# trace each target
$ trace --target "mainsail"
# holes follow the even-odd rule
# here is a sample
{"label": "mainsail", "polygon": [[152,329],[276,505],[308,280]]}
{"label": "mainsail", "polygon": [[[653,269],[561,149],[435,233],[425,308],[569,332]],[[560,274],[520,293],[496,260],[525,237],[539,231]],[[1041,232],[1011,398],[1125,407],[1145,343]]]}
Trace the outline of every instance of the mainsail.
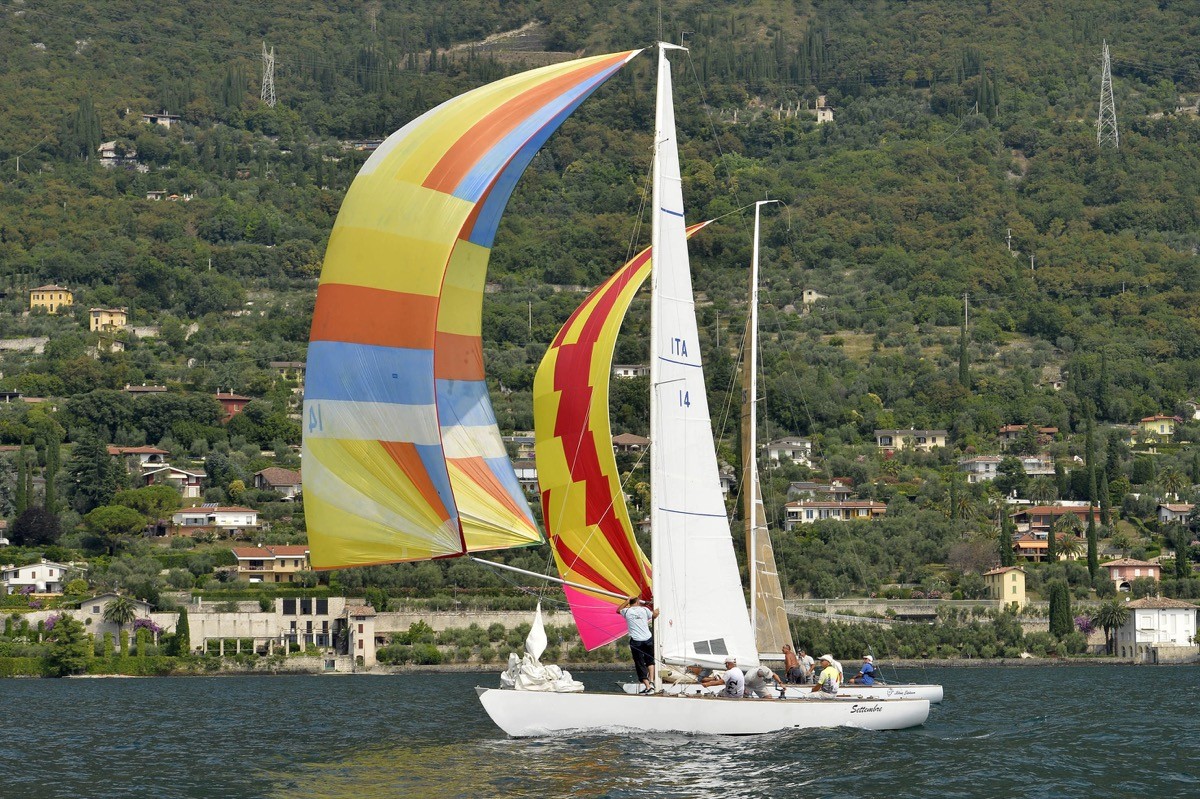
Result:
{"label": "mainsail", "polygon": [[758,288],[760,212],[764,201],[756,202],[748,314],[742,367],[743,387],[742,416],[742,477],[743,507],[750,588],[751,614],[757,650],[761,659],[782,659],[782,647],[791,644],[791,636],[761,492],[757,457]]}
{"label": "mainsail", "polygon": [[[599,286],[581,304],[557,334],[539,366],[534,383],[535,447],[544,521],[561,578],[628,596],[650,597],[649,562],[636,543],[611,442],[609,395],[613,355],[619,329],[634,296],[651,270],[651,250],[647,247]],[[615,640],[626,633],[625,621],[615,612],[620,600],[566,586],[565,591],[584,646],[590,650]],[[688,237],[709,223],[705,222],[688,227]]]}
{"label": "mainsail", "polygon": [[757,664],[757,655],[739,575],[721,488],[701,357],[685,231],[684,212],[669,61],[660,49],[652,210],[654,222],[651,306],[651,525],[655,607],[661,611],[656,627],[656,643],[664,663],[722,665],[725,655],[732,654],[743,664]]}
{"label": "mainsail", "polygon": [[349,190],[331,234],[318,291],[309,349],[304,415],[304,501],[313,566],[327,568],[428,559],[542,541],[502,445],[484,379],[480,329],[485,273],[497,224],[517,179],[546,139],[580,103],[639,50],[570,61],[515,75],[453,98],[416,119],[387,139],[363,166]]}

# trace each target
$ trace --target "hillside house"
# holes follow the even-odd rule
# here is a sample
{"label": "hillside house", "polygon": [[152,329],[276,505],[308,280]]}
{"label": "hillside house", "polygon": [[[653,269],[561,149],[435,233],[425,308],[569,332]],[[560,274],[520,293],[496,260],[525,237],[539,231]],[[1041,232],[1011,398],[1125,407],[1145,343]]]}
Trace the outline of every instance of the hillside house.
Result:
{"label": "hillside house", "polygon": [[89,331],[94,332],[123,330],[128,324],[127,310],[123,308],[90,308],[89,313]]}
{"label": "hillside house", "polygon": [[169,129],[173,124],[177,124],[180,120],[180,116],[167,113],[165,110],[157,113],[149,113],[141,115],[142,121],[148,124],[153,124],[162,126]]}
{"label": "hillside house", "polygon": [[948,440],[948,432],[943,430],[890,429],[892,430],[874,430],[878,449],[900,451],[908,449],[928,452],[935,448],[946,447]]}
{"label": "hillside house", "polygon": [[117,140],[100,143],[97,149],[99,163],[102,167],[109,168],[126,165],[136,166],[138,163],[137,158],[138,154],[136,149],[123,145],[119,145]]}
{"label": "hillside house", "polygon": [[215,395],[215,397],[222,406],[224,413],[222,422],[226,423],[236,415],[241,412],[248,403],[252,401],[253,398],[235,394],[234,392],[222,393],[219,389]]}
{"label": "hillside house", "polygon": [[38,563],[19,566],[10,564],[0,569],[0,583],[5,593],[10,595],[21,592],[22,589],[31,589],[34,594],[62,594],[70,566],[42,559]]}
{"label": "hillside house", "polygon": [[237,579],[252,582],[275,583],[287,583],[296,582],[300,573],[309,569],[309,549],[307,545],[283,545],[278,546],[236,547],[231,550],[237,560]]}
{"label": "hillside house", "polygon": [[[114,642],[120,642],[120,625],[105,620],[104,614],[108,607],[119,595],[112,592],[108,592],[83,601],[78,612],[72,615],[85,624],[87,631],[98,640],[102,640],[105,633],[111,633]],[[135,609],[135,619],[149,619],[153,608],[149,603],[131,596],[126,596]]]}
{"label": "hillside house", "polygon": [[535,457],[535,440],[532,432],[520,432],[510,436],[502,436],[502,440],[506,447],[512,458],[522,460],[531,459]]}
{"label": "hillside house", "polygon": [[1048,454],[1044,453],[1039,455],[1032,455],[1020,457],[1023,469],[1026,475],[1032,477],[1046,476],[1051,477],[1055,475],[1055,464],[1053,458]]}
{"label": "hillside house", "polygon": [[969,485],[977,483],[994,480],[998,474],[998,467],[1003,459],[1000,455],[983,455],[958,460],[958,471],[966,473]]}
{"label": "hillside house", "polygon": [[167,386],[142,384],[137,386],[126,384],[122,390],[134,396],[140,396],[149,394],[162,393],[167,392]]}
{"label": "hillside house", "polygon": [[42,309],[51,314],[55,314],[61,309],[73,305],[73,293],[70,289],[53,284],[32,289],[30,293],[30,310]]}
{"label": "hillside house", "polygon": [[1149,577],[1157,582],[1161,580],[1161,567],[1158,563],[1127,558],[1122,558],[1099,565],[1106,570],[1119,591],[1130,591],[1133,580],[1143,577]]}
{"label": "hillside house", "polygon": [[202,505],[198,507],[186,508],[175,512],[172,517],[172,524],[183,534],[191,535],[198,531],[213,531],[220,535],[235,537],[259,529],[257,511],[246,507],[234,506]]}
{"label": "hillside house", "polygon": [[282,495],[283,500],[294,500],[300,495],[302,488],[301,472],[279,467],[269,467],[254,474],[254,487],[259,490],[274,491]]}
{"label": "hillside house", "polygon": [[207,475],[203,472],[189,471],[170,466],[165,466],[155,469],[151,469],[143,473],[141,480],[143,486],[158,485],[170,485],[178,491],[184,499],[198,499],[202,494],[202,484]]}
{"label": "hillside house", "polygon": [[612,369],[613,377],[622,378],[649,377],[650,367],[645,364],[613,364]]}
{"label": "hillside house", "polygon": [[1196,645],[1197,627],[1197,606],[1185,601],[1167,598],[1148,597],[1125,603],[1130,612],[1128,622],[1116,631],[1116,653],[1118,657],[1129,658],[1148,663],[1182,662],[1194,659],[1200,650]]}
{"label": "hillside house", "polygon": [[827,299],[828,295],[820,293],[814,289],[802,289],[801,299],[802,305],[808,306],[816,303],[823,299]]}
{"label": "hillside house", "polygon": [[[1084,527],[1088,524],[1089,508],[1087,503],[1075,504],[1037,505],[1023,508],[1010,515],[1018,531],[1032,533],[1043,539],[1047,532],[1054,528],[1059,519],[1064,515],[1073,514],[1077,516]],[[1089,510],[1096,524],[1100,524],[1100,511],[1098,507]]]}
{"label": "hillside house", "polygon": [[1168,441],[1174,436],[1176,424],[1182,424],[1183,419],[1177,416],[1153,415],[1141,419],[1138,425],[1144,437],[1151,440]]}
{"label": "hillside house", "polygon": [[997,600],[1003,606],[1009,606],[1014,605],[1018,608],[1023,607],[1026,601],[1025,581],[1026,571],[1019,566],[995,568],[982,574],[990,598]]}
{"label": "hillside house", "polygon": [[1194,508],[1194,504],[1190,503],[1164,503],[1158,505],[1158,517],[1160,524],[1175,523],[1186,523],[1189,516]]}
{"label": "hillside house", "polygon": [[819,95],[816,101],[813,111],[815,115],[817,124],[829,123],[834,121],[834,111],[833,107],[827,104],[826,95]]}
{"label": "hillside house", "polygon": [[828,484],[810,481],[798,481],[790,483],[787,493],[787,500],[812,499],[826,501],[845,501],[850,499],[853,493],[853,487],[837,479]]}
{"label": "hillside house", "polygon": [[512,462],[514,473],[521,487],[525,492],[530,493],[538,491],[539,487],[536,463],[533,459],[519,459]]}
{"label": "hillside house", "polygon": [[1047,559],[1048,547],[1048,541],[1044,535],[1040,538],[1027,534],[1018,537],[1014,540],[1013,549],[1016,557],[1032,562],[1043,562]]}
{"label": "hillside house", "polygon": [[302,361],[274,361],[269,363],[269,367],[277,371],[281,378],[285,380],[298,382],[303,384],[306,374],[306,362]]}
{"label": "hillside house", "polygon": [[124,459],[131,465],[142,471],[157,469],[167,466],[167,458],[171,455],[168,451],[151,446],[123,447],[108,444],[107,451],[110,456]]}
{"label": "hillside house", "polygon": [[650,443],[649,439],[638,435],[627,433],[612,436],[612,443],[615,452],[640,452],[646,450]]}
{"label": "hillside house", "polygon": [[768,459],[773,462],[797,464],[812,468],[812,444],[810,440],[802,437],[786,437],[769,442],[766,446]]}
{"label": "hillside house", "polygon": [[887,507],[885,503],[863,500],[830,501],[810,500],[785,503],[785,517],[784,526],[786,531],[791,531],[797,524],[810,524],[823,520],[873,520],[886,514]]}

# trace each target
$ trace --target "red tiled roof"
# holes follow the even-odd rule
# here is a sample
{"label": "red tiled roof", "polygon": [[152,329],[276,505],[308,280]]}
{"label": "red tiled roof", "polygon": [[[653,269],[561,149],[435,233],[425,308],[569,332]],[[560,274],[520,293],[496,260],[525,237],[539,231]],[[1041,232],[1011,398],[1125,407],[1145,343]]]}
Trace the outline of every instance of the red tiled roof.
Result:
{"label": "red tiled roof", "polygon": [[261,476],[266,483],[273,486],[292,486],[301,484],[301,474],[300,472],[279,467],[269,467],[256,473],[257,476]]}
{"label": "red tiled roof", "polygon": [[236,547],[231,549],[238,560],[253,559],[270,559],[280,557],[300,557],[308,555],[310,548],[306,545],[274,545],[276,546],[253,547]]}
{"label": "red tiled roof", "polygon": [[1160,564],[1157,563],[1127,558],[1120,559],[1100,564],[1100,566],[1105,568],[1112,567],[1150,567],[1161,568]]}

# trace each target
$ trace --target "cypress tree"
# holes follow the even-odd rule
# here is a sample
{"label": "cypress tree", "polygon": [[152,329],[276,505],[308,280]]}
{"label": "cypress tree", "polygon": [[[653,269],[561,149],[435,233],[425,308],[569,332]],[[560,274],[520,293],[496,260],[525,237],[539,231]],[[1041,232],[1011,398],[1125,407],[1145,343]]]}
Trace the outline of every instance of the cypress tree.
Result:
{"label": "cypress tree", "polygon": [[1068,496],[1070,487],[1068,476],[1064,466],[1059,462],[1055,462],[1055,479],[1059,497],[1064,498]]}
{"label": "cypress tree", "polygon": [[1012,541],[1013,525],[1011,518],[1006,511],[1002,511],[1002,516],[999,537],[999,543],[1000,565],[1003,567],[1010,567],[1015,565],[1015,554]]}
{"label": "cypress tree", "polygon": [[1088,569],[1091,579],[1094,580],[1097,576],[1099,567],[1098,554],[1098,542],[1095,518],[1095,508],[1094,503],[1089,505],[1089,516],[1087,528],[1087,549]]}
{"label": "cypress tree", "polygon": [[1060,581],[1052,584],[1049,597],[1049,631],[1059,639],[1073,631],[1073,620],[1071,616],[1069,591],[1066,584]]}
{"label": "cypress tree", "polygon": [[1101,471],[1100,476],[1099,499],[1101,518],[1101,522],[1106,526],[1111,525],[1111,498],[1107,473],[1106,471]]}
{"label": "cypress tree", "polygon": [[176,626],[174,647],[176,655],[187,655],[190,651],[190,633],[188,615],[186,608],[181,608]]}
{"label": "cypress tree", "polygon": [[1178,525],[1175,531],[1175,576],[1177,580],[1188,580],[1192,575],[1189,546],[1190,531],[1184,525]]}
{"label": "cypress tree", "polygon": [[1047,551],[1046,558],[1047,562],[1052,563],[1056,562],[1058,558],[1056,534],[1053,524],[1047,534]]}
{"label": "cypress tree", "polygon": [[16,516],[20,516],[28,508],[29,500],[28,482],[29,478],[29,468],[26,449],[23,445],[17,456],[17,478],[14,501]]}

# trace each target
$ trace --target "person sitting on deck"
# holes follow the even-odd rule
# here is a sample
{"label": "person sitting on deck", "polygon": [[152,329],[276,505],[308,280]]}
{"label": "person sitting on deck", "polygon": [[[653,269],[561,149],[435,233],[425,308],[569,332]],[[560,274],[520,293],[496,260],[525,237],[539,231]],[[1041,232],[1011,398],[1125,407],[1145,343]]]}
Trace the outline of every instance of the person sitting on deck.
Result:
{"label": "person sitting on deck", "polygon": [[836,661],[831,654],[821,655],[818,660],[822,668],[817,678],[817,683],[812,687],[812,692],[817,693],[820,698],[836,698],[839,689],[841,673],[835,665]]}
{"label": "person sitting on deck", "polygon": [[689,666],[687,671],[694,676],[698,684],[705,687],[711,687],[722,686],[724,683],[723,674],[698,666]]}
{"label": "person sitting on deck", "polygon": [[729,698],[743,698],[745,694],[745,678],[743,673],[737,666],[736,658],[728,655],[725,660],[726,671],[724,677],[724,688],[718,695]]}
{"label": "person sitting on deck", "polygon": [[745,696],[759,698],[772,698],[767,685],[767,681],[773,681],[777,690],[782,688],[782,681],[770,668],[764,665],[759,665],[748,670],[744,675],[745,683]]}
{"label": "person sitting on deck", "polygon": [[863,664],[858,674],[851,678],[848,683],[855,683],[867,686],[875,685],[877,672],[873,664],[873,657],[870,655],[863,655]]}

